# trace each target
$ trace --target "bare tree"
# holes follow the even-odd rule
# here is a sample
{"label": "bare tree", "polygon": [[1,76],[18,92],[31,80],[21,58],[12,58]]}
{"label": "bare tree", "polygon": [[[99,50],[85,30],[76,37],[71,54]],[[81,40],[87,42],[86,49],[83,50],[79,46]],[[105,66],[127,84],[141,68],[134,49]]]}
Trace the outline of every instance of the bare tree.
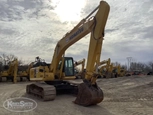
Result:
{"label": "bare tree", "polygon": [[18,63],[19,65],[23,65],[23,61],[24,62],[22,59],[18,59]]}
{"label": "bare tree", "polygon": [[128,69],[127,65],[121,65],[121,68],[127,70]]}
{"label": "bare tree", "polygon": [[11,54],[7,55],[6,57],[9,62],[15,60],[13,59],[17,59],[17,57],[15,55]]}
{"label": "bare tree", "polygon": [[23,62],[25,62],[21,59],[16,58],[18,57],[12,54],[2,54],[0,57],[0,71],[5,70],[5,68],[8,68],[10,62],[14,60],[14,59],[18,59],[18,64],[18,65],[22,67],[18,67],[22,69],[20,70],[25,70],[26,67],[27,69],[27,65],[24,64],[23,66]]}
{"label": "bare tree", "polygon": [[7,65],[8,64],[7,55],[6,54],[2,54],[1,59],[1,63],[2,61],[3,65]]}
{"label": "bare tree", "polygon": [[153,73],[153,62],[151,60],[148,64],[150,68],[150,69]]}
{"label": "bare tree", "polygon": [[137,62],[132,62],[131,65],[130,69],[134,71],[144,71],[145,67],[145,63]]}
{"label": "bare tree", "polygon": [[117,66],[121,64],[118,62],[113,63],[114,66]]}
{"label": "bare tree", "polygon": [[14,59],[18,59],[18,60],[19,65],[23,64],[23,60],[21,59],[16,58],[18,57],[12,54],[2,54],[0,57],[0,63],[2,63],[2,65],[8,65],[9,63],[10,62],[14,60]]}

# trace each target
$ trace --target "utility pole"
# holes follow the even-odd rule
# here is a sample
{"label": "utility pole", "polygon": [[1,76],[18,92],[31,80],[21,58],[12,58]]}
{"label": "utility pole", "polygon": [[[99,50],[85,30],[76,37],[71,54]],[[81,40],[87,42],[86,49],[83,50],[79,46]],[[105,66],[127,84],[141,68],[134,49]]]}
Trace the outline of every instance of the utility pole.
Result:
{"label": "utility pole", "polygon": [[127,57],[128,65],[128,72],[130,70],[132,57]]}

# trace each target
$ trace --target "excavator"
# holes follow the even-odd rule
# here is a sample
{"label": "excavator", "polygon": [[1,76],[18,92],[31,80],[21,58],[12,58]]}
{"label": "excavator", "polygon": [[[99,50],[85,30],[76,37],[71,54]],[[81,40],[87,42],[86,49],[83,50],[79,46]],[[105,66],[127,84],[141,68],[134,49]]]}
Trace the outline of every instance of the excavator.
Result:
{"label": "excavator", "polygon": [[[85,59],[83,57],[83,59],[75,62],[74,65],[75,68],[77,72],[76,72],[75,76],[78,78],[84,78],[84,74],[85,70],[84,65],[85,67]],[[78,70],[77,66],[79,66],[79,65],[83,66],[81,68],[81,70]]]}
{"label": "excavator", "polygon": [[34,64],[34,62],[31,62],[28,66],[28,68],[27,69],[23,71],[24,70],[19,70],[18,72],[18,76],[22,79],[20,80],[23,81],[23,79],[28,80],[30,80],[29,76],[30,70],[33,66]]}
{"label": "excavator", "polygon": [[101,61],[98,68],[99,72],[100,75],[105,78],[110,78],[110,72],[109,74],[110,68],[111,59],[109,58],[106,60]]}
{"label": "excavator", "polygon": [[121,77],[125,76],[125,72],[126,72],[124,68],[121,68],[120,64],[116,65],[118,66],[113,66],[113,70],[112,71],[116,78],[117,77]]}
{"label": "excavator", "polygon": [[109,68],[108,72],[111,78],[117,78],[117,74],[114,68],[113,69],[114,65],[115,64],[111,63]]}
{"label": "excavator", "polygon": [[120,76],[120,71],[121,67],[120,69],[120,64],[117,65],[112,67],[112,72],[114,76],[115,78],[116,76],[116,78]]}
{"label": "excavator", "polygon": [[15,59],[14,60],[9,62],[9,66],[7,70],[2,71],[0,74],[1,81],[6,81],[10,79],[11,79],[12,82],[13,80],[13,83],[16,83],[18,79],[17,75],[18,69],[18,61],[19,60]]}
{"label": "excavator", "polygon": [[113,63],[110,63],[110,65],[106,65],[101,67],[100,69],[100,73],[102,73],[103,77],[106,78],[116,78],[117,76],[115,69],[114,70],[113,66],[114,68]]}
{"label": "excavator", "polygon": [[35,61],[30,63],[28,66],[28,68],[24,71],[18,71],[18,76],[21,77],[26,77],[26,79],[30,80],[30,76],[29,78],[30,74],[30,69],[33,67],[41,66],[42,65],[46,65],[46,63],[44,59],[41,59],[38,55],[35,59]]}
{"label": "excavator", "polygon": [[31,62],[28,66],[28,68],[24,71],[19,70],[18,61],[18,59],[14,59],[14,60],[9,62],[8,66],[5,66],[5,70],[1,71],[0,74],[0,81],[6,81],[10,80],[14,83],[21,81],[26,81],[28,79],[29,81],[29,77],[30,69],[36,65],[36,63],[37,65],[39,61],[43,61],[38,57],[36,57],[35,62]]}
{"label": "excavator", "polygon": [[105,64],[110,65],[111,59],[109,58],[106,60],[104,60],[100,62],[99,66],[100,66]]}
{"label": "excavator", "polygon": [[84,69],[85,63],[85,59],[84,58],[81,60],[77,61],[74,63],[74,67],[76,67],[80,65],[82,65],[81,70],[82,72]]}
{"label": "excavator", "polygon": [[120,72],[119,76],[121,77],[125,76],[126,72],[126,71],[124,68],[120,68]]}
{"label": "excavator", "polygon": [[[104,1],[100,1],[100,4],[85,18],[80,21],[72,30],[65,34],[61,40],[59,40],[55,48],[51,63],[48,67],[47,65],[35,67],[30,69],[30,80],[33,81],[37,81],[37,82],[27,85],[26,89],[26,93],[35,95],[41,98],[45,101],[50,100],[54,100],[57,92],[62,90],[63,89],[69,90],[72,89],[77,92],[77,96],[75,100],[74,99],[74,103],[79,105],[86,106],[94,105],[100,103],[103,99],[104,98],[102,89],[98,86],[96,82],[98,74],[98,71],[94,71],[95,69],[95,65],[99,66],[100,60],[102,45],[104,37],[104,32],[106,23],[108,18],[110,7],[108,3]],[[89,33],[91,33],[89,45],[87,61],[85,77],[80,84],[77,85],[69,82],[71,80],[75,80],[74,69],[74,62],[72,57],[67,57],[65,56],[65,52],[68,48],[79,40],[81,39]],[[96,12],[97,13],[93,16],[91,15]]]}

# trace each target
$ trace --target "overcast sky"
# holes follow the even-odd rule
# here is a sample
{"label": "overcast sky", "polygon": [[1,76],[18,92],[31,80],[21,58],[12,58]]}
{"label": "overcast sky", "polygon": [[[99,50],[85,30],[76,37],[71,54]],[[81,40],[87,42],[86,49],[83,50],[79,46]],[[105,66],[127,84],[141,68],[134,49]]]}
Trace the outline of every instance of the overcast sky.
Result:
{"label": "overcast sky", "polygon": [[[99,5],[99,0],[0,0],[0,54],[6,53],[7,54],[13,54],[27,62],[34,61],[35,57],[39,56],[47,62],[51,62],[52,56],[57,42],[69,31],[82,19],[86,17],[95,7]],[[127,57],[133,57],[134,61],[141,62],[153,61],[153,0],[127,0],[127,1],[121,0],[106,0],[110,6],[110,11],[108,20],[106,25],[105,32],[105,39],[102,48],[101,61],[110,58],[114,62],[119,62],[123,64],[127,63]],[[73,56],[75,60],[79,60],[83,58],[87,58],[88,49],[89,41],[89,35],[72,46],[66,51],[66,56]]]}

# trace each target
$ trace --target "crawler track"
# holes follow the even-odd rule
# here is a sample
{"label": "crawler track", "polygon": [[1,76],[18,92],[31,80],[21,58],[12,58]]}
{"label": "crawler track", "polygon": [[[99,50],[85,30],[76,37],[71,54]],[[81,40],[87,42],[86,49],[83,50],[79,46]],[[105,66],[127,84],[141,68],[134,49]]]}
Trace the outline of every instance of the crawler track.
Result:
{"label": "crawler track", "polygon": [[56,96],[56,90],[54,86],[53,85],[49,85],[45,83],[32,83],[34,84],[27,85],[26,90],[27,93],[30,94],[31,94],[38,97],[42,98],[43,101],[47,101],[54,100]]}

